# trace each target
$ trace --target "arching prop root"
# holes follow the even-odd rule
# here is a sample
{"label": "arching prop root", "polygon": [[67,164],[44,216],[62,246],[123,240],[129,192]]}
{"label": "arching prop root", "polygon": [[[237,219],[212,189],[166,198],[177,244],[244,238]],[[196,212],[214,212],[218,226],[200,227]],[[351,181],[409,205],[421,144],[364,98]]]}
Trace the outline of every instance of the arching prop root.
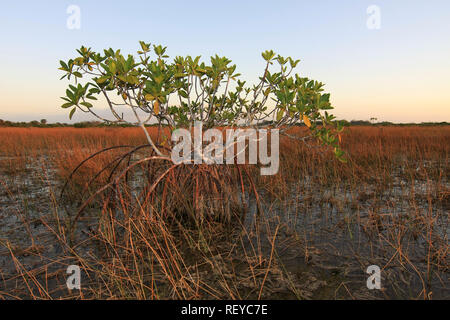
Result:
{"label": "arching prop root", "polygon": [[[71,173],[61,192],[61,199],[64,194],[70,181],[81,167],[90,160],[108,151],[124,148],[129,149],[113,159],[91,177],[79,194],[80,198],[76,215],[70,221],[70,232],[72,236],[80,217],[90,207],[97,207],[103,218],[110,216],[117,220],[125,220],[137,215],[145,215],[152,219],[156,217],[162,218],[169,222],[198,227],[202,224],[211,221],[228,224],[245,219],[248,207],[247,198],[252,193],[256,201],[257,213],[261,212],[260,198],[252,178],[252,171],[245,165],[214,165],[174,164],[169,157],[155,155],[152,151],[149,156],[144,157],[141,151],[153,150],[150,145],[134,146],[120,146],[107,148],[95,153],[81,162]],[[105,183],[91,191],[94,184],[103,173],[109,175]]]}

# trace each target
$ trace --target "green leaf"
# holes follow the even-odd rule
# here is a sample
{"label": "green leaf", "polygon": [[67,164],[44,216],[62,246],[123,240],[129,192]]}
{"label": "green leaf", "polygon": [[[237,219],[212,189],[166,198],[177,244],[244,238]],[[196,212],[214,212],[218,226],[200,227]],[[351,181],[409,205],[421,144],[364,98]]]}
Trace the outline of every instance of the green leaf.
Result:
{"label": "green leaf", "polygon": [[281,108],[277,113],[276,119],[278,120],[276,121],[280,121],[282,119],[284,112],[283,108],[282,110]]}
{"label": "green leaf", "polygon": [[143,41],[139,41],[140,44],[142,49],[144,52],[148,52],[149,50],[149,45],[151,44],[147,44]]}
{"label": "green leaf", "polygon": [[62,108],[68,108],[74,105],[72,102],[66,102],[68,103],[64,103],[61,107]]}
{"label": "green leaf", "polygon": [[91,103],[87,102],[81,102],[80,104],[88,108],[92,108],[93,106]]}
{"label": "green leaf", "polygon": [[139,81],[137,77],[133,76],[129,75],[131,76],[127,76],[126,78],[127,82],[131,84],[136,85],[140,82]]}
{"label": "green leaf", "polygon": [[155,97],[154,96],[150,94],[146,94],[145,97],[146,100],[149,101],[155,100]]}
{"label": "green leaf", "polygon": [[111,73],[115,74],[117,70],[116,67],[116,63],[113,61],[112,60],[109,66],[109,70],[110,68]]}
{"label": "green leaf", "polygon": [[102,84],[106,82],[109,78],[108,76],[103,76],[101,77],[100,77],[96,79],[95,80],[97,84]]}
{"label": "green leaf", "polygon": [[262,53],[262,58],[263,56],[264,60],[268,61],[268,62],[272,60],[275,55],[275,54],[271,49],[270,51],[266,51]]}
{"label": "green leaf", "polygon": [[101,91],[97,88],[94,87],[94,88],[89,89],[89,93],[91,94],[100,93]]}
{"label": "green leaf", "polygon": [[179,90],[178,92],[180,96],[187,99],[188,97],[187,91],[186,93],[184,90]]}
{"label": "green leaf", "polygon": [[66,93],[67,96],[71,101],[75,102],[75,97],[73,93],[68,89],[67,88]]}
{"label": "green leaf", "polygon": [[72,119],[72,117],[76,110],[76,107],[75,107],[70,111],[69,115],[69,119]]}

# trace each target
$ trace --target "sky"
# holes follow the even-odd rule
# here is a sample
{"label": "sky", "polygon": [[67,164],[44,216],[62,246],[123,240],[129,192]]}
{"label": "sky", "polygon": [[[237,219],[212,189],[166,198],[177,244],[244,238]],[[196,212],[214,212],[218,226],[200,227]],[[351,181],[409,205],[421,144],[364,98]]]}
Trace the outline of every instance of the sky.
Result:
{"label": "sky", "polygon": [[[55,0],[29,1],[3,1],[0,5],[0,120],[25,121],[46,119],[50,122],[69,122],[68,110],[59,108],[68,82],[60,79],[59,61],[77,56],[75,50],[83,45],[102,52],[106,48],[121,49],[122,53],[135,53],[139,48],[138,40],[168,46],[167,53],[172,57],[179,55],[201,55],[206,62],[211,55],[226,56],[235,63],[244,80],[255,83],[265,67],[260,52],[271,49],[280,54],[302,60],[296,70],[299,74],[325,83],[325,90],[330,93],[335,115],[340,119],[353,119],[404,122],[450,121],[450,0],[365,0],[267,1],[263,0],[197,1],[142,1],[82,0],[60,1]],[[80,29],[68,29],[67,22],[70,15],[66,9],[72,4],[80,8]],[[367,9],[374,4],[379,10],[379,18]],[[73,121],[91,120],[79,113],[74,116]]]}

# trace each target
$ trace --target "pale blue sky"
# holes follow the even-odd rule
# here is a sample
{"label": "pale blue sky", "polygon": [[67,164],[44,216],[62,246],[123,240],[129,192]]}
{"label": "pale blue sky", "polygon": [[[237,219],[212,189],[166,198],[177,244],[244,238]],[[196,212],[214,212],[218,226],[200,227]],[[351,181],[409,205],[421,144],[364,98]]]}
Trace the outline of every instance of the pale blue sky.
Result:
{"label": "pale blue sky", "polygon": [[[201,55],[205,60],[215,53],[231,58],[246,81],[256,80],[264,64],[260,54],[267,49],[272,49],[281,54],[301,59],[298,73],[322,81],[330,94],[338,117],[348,119],[368,119],[372,117],[393,122],[450,121],[450,0],[393,0],[243,1],[89,1],[85,0],[59,1],[17,1],[0,4],[1,47],[0,54],[0,118],[14,121],[46,118],[50,121],[68,121],[67,110],[59,109],[67,82],[60,81],[59,60],[74,57],[75,49],[83,45],[99,50],[108,47],[121,48],[124,53],[136,52],[139,40],[168,46],[168,55]],[[366,25],[367,17],[366,8],[373,3],[381,8],[381,30],[369,30]],[[71,3],[81,8],[81,30],[70,30],[66,28],[67,8]],[[76,115],[74,121],[86,120]]]}

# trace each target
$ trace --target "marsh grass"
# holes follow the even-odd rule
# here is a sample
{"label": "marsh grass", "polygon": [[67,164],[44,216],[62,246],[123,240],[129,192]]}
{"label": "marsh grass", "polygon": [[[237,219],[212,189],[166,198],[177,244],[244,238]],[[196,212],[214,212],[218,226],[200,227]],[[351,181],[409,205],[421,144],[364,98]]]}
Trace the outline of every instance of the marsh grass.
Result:
{"label": "marsh grass", "polygon": [[[280,172],[274,176],[260,176],[257,166],[172,165],[149,153],[140,131],[134,128],[110,129],[12,129],[0,128],[2,188],[8,197],[15,199],[26,237],[34,238],[32,224],[37,222],[46,228],[48,239],[61,250],[50,257],[40,241],[31,240],[28,247],[13,246],[14,241],[0,237],[3,247],[2,255],[8,255],[16,272],[4,274],[3,289],[0,283],[0,296],[7,298],[196,299],[262,299],[266,298],[293,299],[328,298],[361,299],[390,298],[444,298],[448,285],[448,267],[449,153],[450,129],[446,127],[349,127],[341,138],[343,149],[348,151],[349,161],[343,164],[334,159],[333,155],[314,145],[299,144],[290,139],[282,139],[280,147]],[[27,219],[30,200],[22,201],[30,191],[18,183],[26,172],[39,172],[41,184],[50,186],[46,194],[49,214]],[[365,267],[378,263],[386,280],[380,293],[365,289]],[[82,290],[69,292],[65,286],[65,267],[70,264],[80,265],[83,271]],[[113,146],[125,146],[107,150],[88,160],[72,174],[79,164],[93,154]],[[303,135],[303,128],[292,128],[290,134]],[[28,265],[25,257],[34,257],[35,265]],[[71,178],[61,198],[61,191],[68,177]],[[38,205],[32,211],[40,212]]]}

